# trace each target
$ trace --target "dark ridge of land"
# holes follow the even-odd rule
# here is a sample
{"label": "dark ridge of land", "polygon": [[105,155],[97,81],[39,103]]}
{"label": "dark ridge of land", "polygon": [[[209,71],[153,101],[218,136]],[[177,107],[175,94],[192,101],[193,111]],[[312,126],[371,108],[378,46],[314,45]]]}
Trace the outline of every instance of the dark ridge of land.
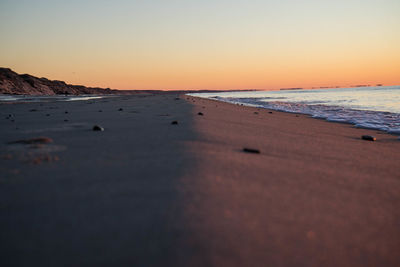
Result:
{"label": "dark ridge of land", "polygon": [[[67,84],[66,82],[57,80],[50,80],[44,77],[40,78],[27,74],[19,74],[8,68],[0,68],[0,94],[25,95],[72,95],[95,94],[108,95],[112,94],[125,95],[129,95],[141,93],[162,94],[169,94],[171,93],[178,94],[190,92],[216,92],[216,90],[185,90],[175,91],[153,90],[122,90],[106,88],[92,87],[88,87],[81,85],[75,85]],[[219,89],[218,92],[222,92]]]}
{"label": "dark ridge of land", "polygon": [[30,95],[56,95],[65,94],[69,95],[92,94],[110,94],[121,93],[117,90],[113,90],[109,88],[105,89],[101,88],[87,87],[80,85],[72,85],[68,84],[63,81],[54,80],[50,80],[46,78],[40,78],[27,74],[19,74],[15,72],[8,68],[0,68],[0,93],[3,94]]}

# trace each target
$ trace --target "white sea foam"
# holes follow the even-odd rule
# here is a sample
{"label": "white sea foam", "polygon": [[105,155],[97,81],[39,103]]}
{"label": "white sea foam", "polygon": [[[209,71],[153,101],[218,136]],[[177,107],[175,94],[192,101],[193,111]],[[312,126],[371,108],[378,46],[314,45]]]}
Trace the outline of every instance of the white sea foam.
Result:
{"label": "white sea foam", "polygon": [[207,93],[189,94],[195,96],[209,98],[232,103],[271,109],[288,112],[307,114],[313,117],[325,119],[329,121],[351,123],[358,127],[377,129],[400,135],[400,86],[392,86],[390,87],[377,87],[347,88],[316,90],[267,91],[228,92],[214,93]]}

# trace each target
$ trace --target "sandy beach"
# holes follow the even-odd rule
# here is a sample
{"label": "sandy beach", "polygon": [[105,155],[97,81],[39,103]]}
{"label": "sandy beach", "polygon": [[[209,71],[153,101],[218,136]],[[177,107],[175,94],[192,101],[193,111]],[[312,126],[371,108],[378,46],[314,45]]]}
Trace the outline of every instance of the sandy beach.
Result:
{"label": "sandy beach", "polygon": [[[122,96],[85,101],[0,104],[0,226],[1,266],[377,266],[400,266],[400,140],[395,136],[373,130],[358,129],[348,124],[333,123],[311,118],[307,116],[241,106],[182,95],[167,94],[161,95]],[[378,137],[376,142],[360,140],[363,134]],[[260,154],[243,152],[244,147],[259,150]],[[94,124],[103,127],[105,131],[92,131]],[[48,139],[31,140],[40,136]]]}

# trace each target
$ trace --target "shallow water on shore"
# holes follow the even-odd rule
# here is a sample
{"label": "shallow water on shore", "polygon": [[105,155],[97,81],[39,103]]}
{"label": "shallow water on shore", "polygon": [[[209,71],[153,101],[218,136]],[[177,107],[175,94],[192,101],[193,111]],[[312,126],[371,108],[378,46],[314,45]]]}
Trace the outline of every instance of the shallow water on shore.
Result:
{"label": "shallow water on shore", "polygon": [[317,118],[322,118],[330,121],[351,123],[358,127],[377,129],[396,134],[400,134],[400,86],[389,86],[385,87],[369,87],[304,90],[259,91],[233,92],[209,93],[198,93],[189,95],[214,99],[226,102],[271,109],[288,112],[307,114]]}
{"label": "shallow water on shore", "polygon": [[96,99],[107,97],[108,96],[92,95],[86,95],[72,96],[66,95],[44,96],[39,96],[17,95],[0,95],[0,103],[19,102],[40,102],[61,101],[80,101]]}

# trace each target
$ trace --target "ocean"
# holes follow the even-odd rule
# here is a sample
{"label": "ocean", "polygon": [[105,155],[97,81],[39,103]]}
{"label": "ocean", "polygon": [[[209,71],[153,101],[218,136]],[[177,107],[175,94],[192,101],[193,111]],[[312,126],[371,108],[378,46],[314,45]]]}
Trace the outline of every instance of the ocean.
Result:
{"label": "ocean", "polygon": [[231,103],[270,109],[287,112],[307,114],[315,118],[325,119],[329,121],[349,123],[353,124],[357,127],[382,130],[394,134],[400,135],[400,86],[381,86],[379,87],[368,87],[346,88],[298,90],[262,91],[245,91],[229,92],[207,93],[194,93],[189,95],[217,100]]}
{"label": "ocean", "polygon": [[62,101],[82,101],[94,99],[98,99],[106,96],[94,95],[86,95],[72,96],[62,95],[44,96],[40,96],[18,95],[9,95],[3,94],[5,95],[0,95],[0,103],[21,102],[41,102]]}

